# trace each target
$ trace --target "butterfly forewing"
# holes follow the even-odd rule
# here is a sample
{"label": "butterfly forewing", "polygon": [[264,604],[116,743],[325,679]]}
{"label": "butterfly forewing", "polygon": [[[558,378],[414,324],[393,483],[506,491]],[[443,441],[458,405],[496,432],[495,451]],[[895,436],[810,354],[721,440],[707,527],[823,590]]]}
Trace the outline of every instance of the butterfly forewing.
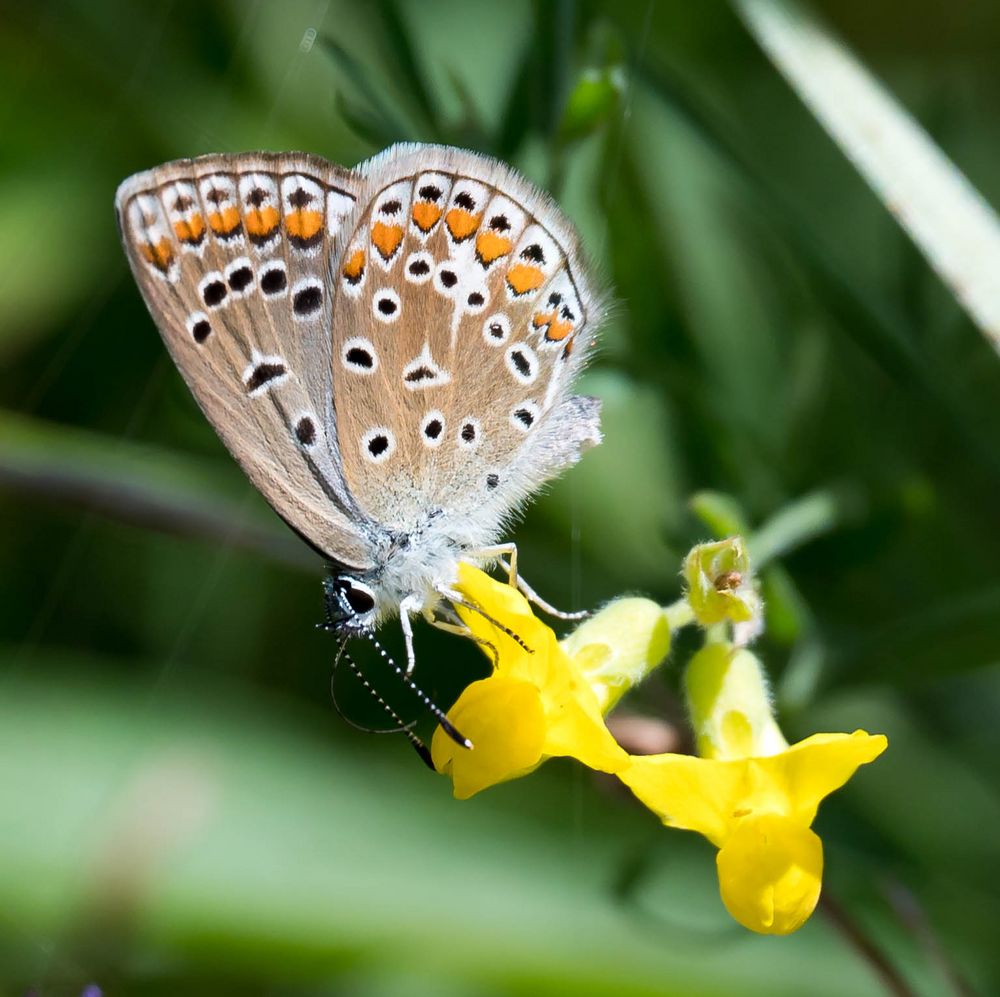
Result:
{"label": "butterfly forewing", "polygon": [[370,567],[369,547],[357,523],[364,521],[344,484],[338,453],[332,405],[329,272],[337,268],[331,260],[343,219],[351,212],[362,183],[358,175],[310,155],[257,153],[179,161],[132,177],[119,188],[116,204],[128,257],[149,308],[179,369],[214,428],[260,491],[288,523],[330,559],[361,569]]}
{"label": "butterfly forewing", "polygon": [[601,311],[577,252],[575,236],[551,201],[500,164],[468,152],[424,146],[395,148],[359,168],[369,179],[345,237],[339,268],[331,277],[333,299],[333,393],[345,481],[364,512],[381,523],[409,527],[437,509],[459,516],[489,510],[498,527],[505,512],[560,469],[578,458],[582,446],[599,441],[597,402],[567,396],[566,387],[586,354],[588,334]]}

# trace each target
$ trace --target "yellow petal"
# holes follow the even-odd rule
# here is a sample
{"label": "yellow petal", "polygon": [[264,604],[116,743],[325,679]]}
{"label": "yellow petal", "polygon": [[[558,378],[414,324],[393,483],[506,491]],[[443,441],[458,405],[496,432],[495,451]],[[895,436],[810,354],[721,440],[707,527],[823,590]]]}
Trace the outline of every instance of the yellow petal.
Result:
{"label": "yellow petal", "polygon": [[797,930],[813,912],[820,894],[823,866],[822,842],[809,828],[792,819],[772,813],[743,819],[717,855],[717,866],[721,896],[728,911],[737,921],[752,931],[768,934],[785,935]]}
{"label": "yellow petal", "polygon": [[499,657],[498,671],[504,672],[519,663],[529,652],[507,634],[490,623],[487,617],[491,617],[519,637],[522,643],[533,651],[545,643],[553,632],[533,615],[526,599],[516,588],[496,580],[468,563],[459,562],[456,589],[468,600],[482,609],[482,613],[459,606],[456,611],[475,638],[495,649],[496,655],[487,646],[482,649],[492,659]]}
{"label": "yellow petal", "polygon": [[842,786],[848,781],[860,765],[874,761],[888,746],[885,735],[870,735],[861,729],[851,733],[816,734],[793,745],[785,752],[770,759],[758,760],[758,764],[766,764],[775,783],[788,801],[788,813],[807,825],[811,823],[823,798]]}
{"label": "yellow petal", "polygon": [[474,683],[465,689],[448,714],[453,725],[472,741],[474,748],[466,749],[458,745],[439,727],[435,730],[431,747],[432,759],[437,770],[452,777],[455,798],[465,799],[490,786],[526,774],[541,762],[545,728],[543,707],[538,692],[532,685],[500,676],[494,676]]}
{"label": "yellow petal", "polygon": [[592,703],[582,704],[577,698],[568,698],[554,704],[542,697],[545,708],[546,732],[542,752],[548,756],[569,756],[577,759],[590,768],[616,774],[630,765],[630,757],[614,739],[604,722],[596,699],[588,686],[585,692],[591,699]]}
{"label": "yellow petal", "polygon": [[717,761],[678,754],[631,757],[631,765],[617,774],[640,800],[670,826],[696,831],[704,835],[718,847],[724,842],[734,821],[740,818],[743,805],[750,787],[746,762]]}

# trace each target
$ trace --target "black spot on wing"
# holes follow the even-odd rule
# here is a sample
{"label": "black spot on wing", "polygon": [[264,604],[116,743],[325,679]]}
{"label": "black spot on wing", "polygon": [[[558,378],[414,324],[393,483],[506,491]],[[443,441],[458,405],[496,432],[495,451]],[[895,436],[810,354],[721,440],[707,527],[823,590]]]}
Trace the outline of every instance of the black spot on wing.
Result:
{"label": "black spot on wing", "polygon": [[409,383],[418,383],[421,381],[434,379],[436,375],[435,371],[426,366],[420,366],[406,373],[404,376],[405,381]]}
{"label": "black spot on wing", "polygon": [[293,311],[297,316],[304,317],[311,315],[319,311],[322,307],[323,295],[322,288],[318,285],[308,285],[295,293],[293,297]]}
{"label": "black spot on wing", "polygon": [[284,375],[287,371],[285,364],[277,361],[262,361],[251,370],[245,381],[246,390],[250,393],[257,392],[274,380]]}
{"label": "black spot on wing", "polygon": [[206,284],[202,291],[203,300],[206,306],[211,307],[215,307],[221,304],[226,297],[228,292],[225,283],[220,280],[213,280]]}
{"label": "black spot on wing", "polygon": [[268,296],[273,296],[282,293],[287,287],[287,277],[284,269],[280,267],[275,267],[264,271],[260,279],[260,286],[263,293]]}
{"label": "black spot on wing", "polygon": [[295,428],[295,434],[299,442],[304,446],[310,446],[316,441],[316,428],[312,419],[307,416],[303,416],[298,421]]}
{"label": "black spot on wing", "polygon": [[351,365],[367,369],[372,369],[374,365],[374,359],[370,352],[362,347],[356,346],[350,348],[346,354],[346,360]]}
{"label": "black spot on wing", "polygon": [[253,273],[250,267],[243,266],[236,269],[229,274],[228,280],[230,288],[237,294],[243,291],[253,282]]}

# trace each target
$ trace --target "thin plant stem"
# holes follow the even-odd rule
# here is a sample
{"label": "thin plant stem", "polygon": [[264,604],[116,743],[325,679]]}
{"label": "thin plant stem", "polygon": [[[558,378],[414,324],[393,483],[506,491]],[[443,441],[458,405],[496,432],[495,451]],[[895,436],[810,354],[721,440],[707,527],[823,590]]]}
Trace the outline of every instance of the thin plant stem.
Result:
{"label": "thin plant stem", "polygon": [[887,993],[900,997],[919,997],[899,971],[865,933],[863,929],[840,902],[832,897],[828,889],[824,888],[818,907],[822,914],[860,958],[866,963],[884,986]]}

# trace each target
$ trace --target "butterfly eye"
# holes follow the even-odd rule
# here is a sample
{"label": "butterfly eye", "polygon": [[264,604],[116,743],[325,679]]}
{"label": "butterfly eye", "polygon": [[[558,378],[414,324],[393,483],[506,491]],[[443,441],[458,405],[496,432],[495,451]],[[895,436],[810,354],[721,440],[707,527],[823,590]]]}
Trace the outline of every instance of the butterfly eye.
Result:
{"label": "butterfly eye", "polygon": [[372,590],[364,583],[350,577],[342,576],[332,580],[331,586],[342,608],[349,609],[351,615],[363,615],[375,609],[376,603]]}
{"label": "butterfly eye", "polygon": [[372,611],[375,607],[375,600],[370,590],[355,583],[350,583],[343,593],[346,600],[355,613],[362,614]]}

